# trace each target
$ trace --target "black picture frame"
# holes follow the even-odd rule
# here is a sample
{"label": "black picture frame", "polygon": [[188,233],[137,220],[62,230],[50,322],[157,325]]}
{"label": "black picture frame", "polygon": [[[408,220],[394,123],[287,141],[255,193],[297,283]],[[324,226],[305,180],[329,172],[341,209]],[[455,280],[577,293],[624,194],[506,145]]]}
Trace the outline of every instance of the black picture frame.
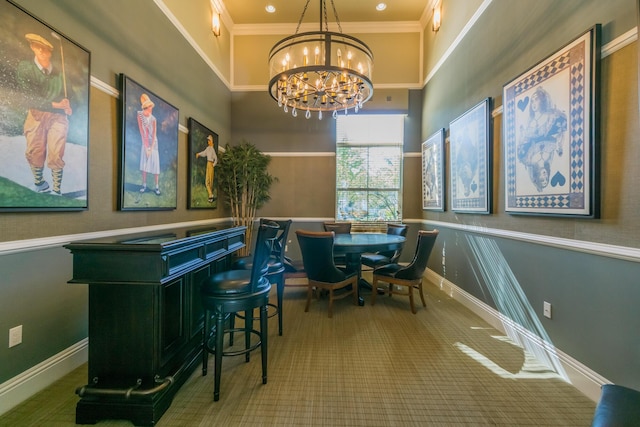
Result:
{"label": "black picture frame", "polygon": [[433,134],[422,143],[422,210],[445,211],[445,174],[444,153],[445,129],[443,128]]}
{"label": "black picture frame", "polygon": [[[215,170],[218,160],[219,139],[217,134],[202,124],[191,116],[188,121],[188,142],[189,148],[188,159],[188,188],[187,207],[190,209],[216,209],[218,200],[218,188]],[[205,151],[209,145],[209,137],[211,137],[211,142],[213,149],[211,154]]]}
{"label": "black picture frame", "polygon": [[[124,74],[120,74],[121,90],[121,120],[122,142],[120,148],[119,193],[118,202],[120,210],[171,210],[177,208],[178,142],[179,120],[179,110],[156,94]],[[145,106],[151,108],[150,116],[145,115]],[[154,124],[156,137],[154,142],[153,134]],[[139,120],[143,126],[139,126]]]}
{"label": "black picture frame", "polygon": [[490,113],[491,103],[491,98],[486,98],[450,123],[449,129],[450,135],[449,145],[450,149],[449,161],[451,196],[451,209],[456,212],[465,213],[487,214],[491,213],[492,182],[491,176],[492,160]]}
{"label": "black picture frame", "polygon": [[75,211],[88,209],[89,117],[89,103],[91,52],[21,7],[8,0],[0,0],[0,107],[0,191],[0,211]]}
{"label": "black picture frame", "polygon": [[511,214],[520,214],[596,218],[600,216],[599,167],[599,112],[600,24],[598,24],[503,86],[503,141],[505,176],[505,211]]}

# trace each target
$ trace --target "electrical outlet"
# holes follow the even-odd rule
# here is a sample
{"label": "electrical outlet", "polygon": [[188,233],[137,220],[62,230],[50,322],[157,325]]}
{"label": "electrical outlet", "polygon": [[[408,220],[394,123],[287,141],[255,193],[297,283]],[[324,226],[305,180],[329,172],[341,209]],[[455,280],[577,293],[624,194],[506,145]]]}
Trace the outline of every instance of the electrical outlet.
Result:
{"label": "electrical outlet", "polygon": [[551,305],[550,303],[545,301],[543,305],[543,315],[546,317],[550,319],[551,317]]}
{"label": "electrical outlet", "polygon": [[13,347],[22,343],[22,325],[19,325],[9,330],[9,348]]}

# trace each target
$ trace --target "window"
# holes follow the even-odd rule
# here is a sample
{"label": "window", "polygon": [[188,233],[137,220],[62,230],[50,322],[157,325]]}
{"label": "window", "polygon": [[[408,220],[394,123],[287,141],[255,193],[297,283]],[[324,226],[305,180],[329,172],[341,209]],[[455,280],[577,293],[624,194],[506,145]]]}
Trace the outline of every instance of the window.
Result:
{"label": "window", "polygon": [[396,222],[402,220],[402,184],[404,115],[359,115],[337,117],[336,146],[336,219],[355,222]]}

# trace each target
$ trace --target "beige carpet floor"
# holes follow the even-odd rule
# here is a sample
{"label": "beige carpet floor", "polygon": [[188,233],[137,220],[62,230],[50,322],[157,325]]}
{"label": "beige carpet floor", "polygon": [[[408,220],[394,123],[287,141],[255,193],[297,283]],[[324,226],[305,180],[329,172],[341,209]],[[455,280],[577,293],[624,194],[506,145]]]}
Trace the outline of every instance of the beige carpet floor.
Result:
{"label": "beige carpet floor", "polygon": [[[335,302],[333,319],[327,317],[327,299],[314,300],[308,313],[304,312],[306,293],[304,288],[286,287],[284,308],[284,335],[278,337],[276,317],[270,319],[268,384],[262,385],[259,352],[254,352],[248,364],[242,356],[224,358],[220,401],[213,402],[213,358],[210,358],[209,375],[203,378],[198,368],[175,397],[171,406],[157,424],[161,427],[193,426],[590,426],[595,404],[572,386],[539,367],[524,352],[479,318],[434,286],[426,284],[427,308],[418,307],[417,315],[410,312],[407,297],[378,296],[375,307],[370,304],[370,292],[363,291],[366,302],[364,307],[354,306],[349,298]],[[77,397],[73,390],[87,382],[87,368],[85,364],[37,395],[0,417],[0,426],[74,426]],[[102,420],[98,426],[131,426],[130,422],[122,420]]]}

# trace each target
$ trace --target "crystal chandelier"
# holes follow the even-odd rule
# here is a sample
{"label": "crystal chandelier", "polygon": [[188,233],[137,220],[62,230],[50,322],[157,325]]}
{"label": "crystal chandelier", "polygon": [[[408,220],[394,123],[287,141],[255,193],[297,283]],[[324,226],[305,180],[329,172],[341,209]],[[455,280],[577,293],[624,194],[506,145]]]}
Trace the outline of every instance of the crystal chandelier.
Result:
{"label": "crystal chandelier", "polygon": [[287,113],[290,109],[293,116],[297,116],[298,111],[303,112],[308,120],[311,116],[311,112],[318,112],[318,118],[322,119],[323,112],[332,112],[333,118],[337,117],[338,110],[347,114],[350,108],[357,113],[362,106],[373,95],[373,87],[371,79],[373,63],[373,54],[367,45],[355,37],[343,34],[334,4],[334,0],[330,0],[339,33],[328,31],[326,0],[319,0],[320,8],[320,31],[298,33],[301,24],[310,1],[307,0],[294,35],[284,38],[274,45],[269,54],[270,81],[269,86],[270,94]]}

